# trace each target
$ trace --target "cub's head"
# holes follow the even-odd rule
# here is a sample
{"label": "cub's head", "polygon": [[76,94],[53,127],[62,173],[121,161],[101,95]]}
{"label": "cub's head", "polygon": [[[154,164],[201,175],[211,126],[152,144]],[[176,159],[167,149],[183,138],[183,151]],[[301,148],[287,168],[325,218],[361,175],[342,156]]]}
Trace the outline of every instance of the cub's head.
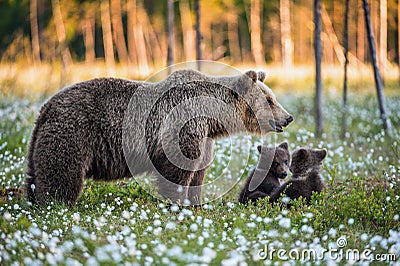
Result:
{"label": "cub's head", "polygon": [[[279,145],[275,148],[270,148],[263,146],[259,145],[257,148],[260,154],[261,154],[259,163],[259,167],[270,167],[269,171],[275,176],[282,179],[286,178],[288,174],[290,161],[290,153],[288,148],[288,144],[285,142]],[[272,163],[270,162],[272,158]]]}
{"label": "cub's head", "polygon": [[299,176],[306,175],[313,171],[319,171],[322,163],[328,152],[324,149],[315,149],[301,148],[294,151],[292,155],[292,162],[290,166],[290,169],[293,175]]}
{"label": "cub's head", "polygon": [[245,73],[240,79],[238,84],[239,88],[237,88],[245,102],[241,107],[240,112],[246,127],[249,132],[263,135],[269,132],[282,132],[284,127],[288,126],[293,120],[293,116],[291,115],[280,105],[271,89],[264,84],[264,80],[266,75],[263,71],[256,72],[251,70]]}

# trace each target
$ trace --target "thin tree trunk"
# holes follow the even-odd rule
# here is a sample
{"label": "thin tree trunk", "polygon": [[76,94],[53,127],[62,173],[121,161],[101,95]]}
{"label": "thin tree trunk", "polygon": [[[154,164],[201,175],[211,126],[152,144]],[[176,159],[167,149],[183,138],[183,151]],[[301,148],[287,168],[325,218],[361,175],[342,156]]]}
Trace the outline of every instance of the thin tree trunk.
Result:
{"label": "thin tree trunk", "polygon": [[119,61],[124,64],[127,64],[129,59],[126,44],[124,33],[121,12],[121,4],[120,0],[111,0],[111,18],[114,41],[116,45]]}
{"label": "thin tree trunk", "polygon": [[101,8],[101,19],[103,35],[103,40],[105,57],[106,65],[112,68],[115,64],[114,51],[112,39],[112,32],[111,25],[109,0],[102,0],[100,10]]}
{"label": "thin tree trunk", "polygon": [[196,41],[196,52],[197,68],[200,72],[201,68],[201,65],[200,60],[202,60],[201,42],[202,38],[200,30],[200,11],[199,0],[195,0],[194,2],[195,6],[195,21]]}
{"label": "thin tree trunk", "polygon": [[382,124],[385,131],[391,137],[391,130],[390,123],[387,119],[386,108],[386,103],[385,98],[383,92],[383,85],[379,71],[376,54],[375,42],[370,19],[368,0],[363,0],[363,4],[365,19],[366,29],[367,31],[370,50],[373,66],[374,72],[374,76],[376,87],[379,107]]}
{"label": "thin tree trunk", "polygon": [[382,78],[385,76],[387,59],[387,0],[380,0],[380,21],[379,26],[380,24],[379,45],[379,63],[381,71],[382,77]]}
{"label": "thin tree trunk", "polygon": [[152,25],[148,16],[147,12],[144,9],[142,12],[138,13],[138,17],[139,21],[142,21],[142,24],[146,26],[145,30],[142,32],[144,32],[145,40],[147,40],[148,47],[150,47],[151,52],[147,53],[150,54],[152,58],[148,58],[154,62],[154,64],[159,63],[163,64],[165,62],[166,56],[167,53],[163,52],[162,48],[161,47],[160,42]]}
{"label": "thin tree trunk", "polygon": [[238,22],[237,15],[231,10],[229,10],[227,14],[228,39],[230,56],[232,62],[242,62],[240,47],[238,31]]}
{"label": "thin tree trunk", "polygon": [[66,37],[66,33],[62,16],[59,0],[52,0],[52,7],[57,36],[58,37],[59,47],[61,51],[62,67],[60,82],[60,86],[64,86],[66,82],[67,70],[72,63],[72,58],[69,49],[67,45]]}
{"label": "thin tree trunk", "polygon": [[342,138],[346,138],[345,137],[347,130],[347,69],[349,61],[348,58],[348,49],[349,51],[348,42],[348,34],[349,26],[348,28],[349,18],[349,0],[346,0],[345,14],[344,31],[344,46],[345,50],[344,55],[345,59],[344,68],[344,74],[343,95],[343,100],[342,117],[343,121],[342,122]]}
{"label": "thin tree trunk", "polygon": [[136,14],[137,5],[136,7],[136,0],[127,0],[127,31],[128,47],[128,51],[130,59],[130,63],[133,68],[137,68],[138,67],[138,63],[137,48],[135,41],[135,32],[137,20],[136,19],[137,15]]}
{"label": "thin tree trunk", "polygon": [[[140,23],[136,23],[135,26],[135,42],[137,46],[137,52],[139,65],[139,69],[140,75],[147,76],[150,72],[149,64],[148,62],[147,55],[147,51],[145,43],[143,28],[142,24]],[[141,1],[137,2],[136,22],[140,21],[137,19],[139,18],[137,13],[146,12]]]}
{"label": "thin tree trunk", "polygon": [[195,60],[195,33],[193,29],[193,24],[190,10],[189,1],[187,0],[180,0],[179,3],[181,22],[183,39],[183,43],[185,58],[185,60],[190,61]]}
{"label": "thin tree trunk", "polygon": [[322,5],[321,10],[321,14],[323,23],[325,26],[326,31],[329,39],[332,45],[333,49],[340,64],[343,65],[345,62],[343,51],[336,34],[333,27],[332,22],[330,19],[328,14],[323,4],[320,5]]}
{"label": "thin tree trunk", "polygon": [[290,1],[288,0],[280,0],[280,20],[281,34],[282,56],[282,61],[284,66],[288,67],[293,65],[293,43],[291,38],[291,34],[290,11]]}
{"label": "thin tree trunk", "polygon": [[[356,54],[358,59],[363,63],[364,63],[365,57],[365,33],[364,18],[360,12],[357,12],[357,52]],[[362,0],[356,0],[360,2],[360,6],[357,10],[362,7]]]}
{"label": "thin tree trunk", "polygon": [[322,52],[321,33],[322,29],[321,20],[321,0],[314,0],[314,26],[315,24],[314,33],[314,44],[316,80],[316,91],[315,100],[316,122],[316,136],[319,137],[322,135],[324,126],[323,125],[322,102],[322,89],[321,68]]}
{"label": "thin tree trunk", "polygon": [[[168,46],[167,63],[168,67],[170,67],[174,62],[174,29],[173,31],[174,25],[174,0],[168,0],[167,5],[167,21],[168,41]],[[171,71],[171,68],[168,68],[168,73],[172,72]]]}
{"label": "thin tree trunk", "polygon": [[83,31],[84,35],[85,51],[85,59],[86,63],[93,63],[95,59],[95,46],[94,48],[95,42],[95,34],[94,30],[95,26],[95,20],[94,15],[91,11],[84,20]]}
{"label": "thin tree trunk", "polygon": [[59,0],[52,0],[52,7],[57,36],[58,37],[58,41],[61,49],[61,53],[63,69],[65,69],[71,64],[72,60],[71,56],[66,40],[66,33],[62,16]]}
{"label": "thin tree trunk", "polygon": [[397,13],[397,17],[398,25],[397,24],[398,30],[398,37],[397,35],[398,41],[398,62],[399,78],[399,84],[400,82],[400,1],[398,1]]}
{"label": "thin tree trunk", "polygon": [[265,61],[263,52],[263,48],[261,40],[261,4],[262,4],[260,0],[251,0],[250,15],[250,20],[251,44],[251,48],[254,59],[257,66],[260,66],[265,65]]}
{"label": "thin tree trunk", "polygon": [[37,0],[30,0],[30,24],[31,28],[32,46],[32,50],[33,60],[34,64],[41,64],[40,51],[39,32],[38,28],[37,9]]}

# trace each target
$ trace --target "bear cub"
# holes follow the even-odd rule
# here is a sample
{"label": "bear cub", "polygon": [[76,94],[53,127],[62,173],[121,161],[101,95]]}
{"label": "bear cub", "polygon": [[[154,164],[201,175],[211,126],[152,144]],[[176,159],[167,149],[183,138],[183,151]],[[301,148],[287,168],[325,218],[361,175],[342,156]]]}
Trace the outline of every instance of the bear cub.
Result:
{"label": "bear cub", "polygon": [[[260,154],[258,165],[249,175],[239,195],[239,202],[244,204],[250,201],[255,202],[258,198],[262,198],[268,196],[277,188],[281,185],[281,181],[287,177],[290,163],[290,153],[288,148],[288,144],[285,142],[279,145],[275,148],[270,148],[259,145],[257,148]],[[253,188],[258,184],[258,187]]]}
{"label": "bear cub", "polygon": [[292,161],[290,166],[290,170],[292,173],[292,178],[273,191],[270,196],[270,202],[275,202],[283,195],[285,195],[291,199],[296,199],[301,196],[310,202],[311,198],[313,192],[320,192],[325,188],[320,174],[322,162],[326,158],[327,152],[325,149],[315,149],[301,148],[294,151],[292,155]]}

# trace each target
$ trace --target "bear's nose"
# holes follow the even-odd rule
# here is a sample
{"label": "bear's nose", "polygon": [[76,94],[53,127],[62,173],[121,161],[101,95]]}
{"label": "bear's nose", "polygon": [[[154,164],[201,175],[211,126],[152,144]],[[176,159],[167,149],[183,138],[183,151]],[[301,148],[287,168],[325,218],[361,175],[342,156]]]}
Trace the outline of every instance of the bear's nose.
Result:
{"label": "bear's nose", "polygon": [[280,174],[284,177],[285,177],[289,174],[287,172],[283,172]]}
{"label": "bear's nose", "polygon": [[294,120],[293,116],[289,116],[286,120],[286,121],[288,124],[292,122]]}

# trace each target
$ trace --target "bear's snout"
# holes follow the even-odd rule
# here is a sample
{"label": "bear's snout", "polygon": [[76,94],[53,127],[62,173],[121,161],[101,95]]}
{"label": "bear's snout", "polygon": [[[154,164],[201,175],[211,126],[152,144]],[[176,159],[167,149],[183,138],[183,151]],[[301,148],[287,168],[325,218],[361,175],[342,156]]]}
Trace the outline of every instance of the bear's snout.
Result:
{"label": "bear's snout", "polygon": [[290,115],[286,120],[288,126],[294,119],[293,116]]}

